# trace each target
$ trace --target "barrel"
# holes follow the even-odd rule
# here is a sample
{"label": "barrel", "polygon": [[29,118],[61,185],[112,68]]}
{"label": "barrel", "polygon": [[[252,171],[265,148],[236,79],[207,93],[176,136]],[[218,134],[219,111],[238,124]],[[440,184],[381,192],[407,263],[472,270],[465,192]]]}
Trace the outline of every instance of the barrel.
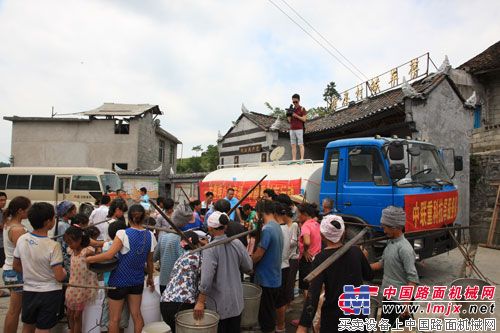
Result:
{"label": "barrel", "polygon": [[[149,287],[145,283],[143,292],[142,296],[141,309],[141,313],[144,320],[144,325],[155,322],[158,322],[162,320],[160,310],[160,295],[158,289],[156,288],[159,283],[159,279],[155,277],[155,291],[151,292]],[[125,328],[125,333],[134,333],[134,326],[133,321],[131,315],[129,319],[129,324],[126,330]]]}
{"label": "barrel", "polygon": [[254,327],[258,325],[258,317],[260,305],[260,301],[262,293],[261,287],[253,283],[243,282],[242,285],[243,289],[244,307],[241,317],[241,327],[246,328],[250,328]]}
{"label": "barrel", "polygon": [[142,330],[142,333],[170,333],[171,331],[170,327],[164,322],[162,321],[158,321],[160,322],[156,322],[148,323],[150,324],[144,326]]}
{"label": "barrel", "polygon": [[[466,302],[455,301],[456,305],[461,305],[461,309],[459,315],[463,319],[467,318],[472,319],[485,318],[492,317],[492,314],[488,311],[484,314],[480,314],[479,310],[474,313],[469,313],[470,306],[477,306],[477,310],[482,306],[487,306],[489,311],[491,303],[483,302],[476,302],[472,301]],[[479,287],[479,291],[478,295],[480,296],[484,286],[490,286],[490,284],[482,279],[472,278],[460,278],[455,280],[451,284],[451,286],[458,286],[462,287],[461,294],[463,299],[464,292],[466,287],[468,286],[472,287],[477,286]]]}
{"label": "barrel", "polygon": [[205,310],[203,318],[200,320],[195,320],[193,316],[194,312],[193,310],[185,310],[177,313],[176,318],[176,333],[217,333],[219,318],[219,316],[215,311]]}

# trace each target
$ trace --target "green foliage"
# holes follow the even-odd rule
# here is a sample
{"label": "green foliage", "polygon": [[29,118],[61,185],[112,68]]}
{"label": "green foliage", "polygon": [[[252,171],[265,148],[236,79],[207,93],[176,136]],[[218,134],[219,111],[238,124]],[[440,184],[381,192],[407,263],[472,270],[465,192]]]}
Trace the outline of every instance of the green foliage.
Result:
{"label": "green foliage", "polygon": [[332,113],[331,112],[327,107],[316,107],[307,110],[307,117],[308,119],[312,119],[317,117],[319,116],[323,117]]}
{"label": "green foliage", "polygon": [[216,145],[208,145],[205,151],[201,148],[201,144],[192,148],[193,151],[198,152],[203,151],[200,156],[195,156],[188,158],[179,159],[177,165],[177,172],[181,173],[208,172],[216,170],[218,164],[219,158],[218,150]]}
{"label": "green foliage", "polygon": [[323,96],[324,99],[327,104],[327,108],[330,109],[332,105],[332,103],[335,97],[339,99],[340,95],[336,89],[336,85],[333,81],[329,83],[325,89]]}
{"label": "green foliage", "polygon": [[286,117],[286,112],[285,110],[278,107],[274,107],[268,102],[264,102],[265,106],[270,110],[269,116],[270,115],[274,117],[278,117],[282,119],[285,119]]}
{"label": "green foliage", "polygon": [[0,167],[10,167],[10,164],[9,163],[1,162],[0,163]]}

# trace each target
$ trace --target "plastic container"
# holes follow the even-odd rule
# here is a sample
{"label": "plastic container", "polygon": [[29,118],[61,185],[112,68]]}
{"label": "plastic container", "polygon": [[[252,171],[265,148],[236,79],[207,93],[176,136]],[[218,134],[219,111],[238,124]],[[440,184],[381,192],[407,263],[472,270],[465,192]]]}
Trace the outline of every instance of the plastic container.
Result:
{"label": "plastic container", "polygon": [[[149,287],[145,283],[144,290],[142,296],[141,311],[144,321],[145,326],[149,324],[154,322],[158,322],[162,321],[160,309],[160,295],[156,287],[159,282],[159,278],[155,278],[155,291],[151,292]],[[125,333],[134,333],[134,324],[132,318],[130,317],[128,326],[125,330]]]}
{"label": "plastic container", "polygon": [[195,320],[193,316],[194,310],[183,310],[185,311],[178,312],[176,316],[176,333],[217,333],[219,318],[219,316],[215,311],[205,310],[204,317],[200,320]]}
{"label": "plastic container", "polygon": [[[101,316],[103,308],[103,303],[105,295],[105,290],[99,288],[96,298],[94,302],[86,305],[83,312],[82,317],[82,332],[87,333],[100,333],[100,324]],[[101,280],[98,285],[103,286],[104,284]]]}
{"label": "plastic container", "polygon": [[258,316],[260,305],[260,301],[262,293],[261,287],[255,284],[244,282],[242,284],[243,289],[244,307],[241,317],[241,327],[246,328],[250,328],[254,327],[258,325]]}
{"label": "plastic container", "polygon": [[142,333],[170,333],[171,331],[170,327],[164,322],[162,321],[158,321],[160,322],[153,322],[146,325],[144,327],[142,330]]}

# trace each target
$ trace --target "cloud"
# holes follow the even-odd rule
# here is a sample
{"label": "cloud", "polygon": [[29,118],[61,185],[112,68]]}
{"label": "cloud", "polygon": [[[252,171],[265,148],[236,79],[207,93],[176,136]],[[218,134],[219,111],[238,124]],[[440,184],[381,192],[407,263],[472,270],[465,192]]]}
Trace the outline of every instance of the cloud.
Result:
{"label": "cloud", "polygon": [[[288,106],[292,93],[299,92],[306,107],[321,105],[323,89],[329,81],[335,81],[339,90],[350,88],[361,81],[342,66],[268,1],[96,1],[36,1],[0,0],[0,79],[1,115],[49,116],[52,105],[59,114],[93,109],[105,102],[158,104],[165,114],[161,119],[164,127],[184,142],[183,155],[190,155],[192,146],[214,144],[219,130],[224,134],[239,115],[242,101],[251,111],[266,112],[264,101],[279,106]],[[429,50],[437,66],[447,53],[453,65],[457,66],[497,41],[500,32],[495,15],[500,9],[499,1],[465,2],[379,1],[375,2],[357,1],[342,2],[322,1],[287,1],[367,76],[374,76]],[[10,154],[11,123],[0,119],[0,160],[6,160]],[[289,13],[294,15],[282,0],[272,0]]]}

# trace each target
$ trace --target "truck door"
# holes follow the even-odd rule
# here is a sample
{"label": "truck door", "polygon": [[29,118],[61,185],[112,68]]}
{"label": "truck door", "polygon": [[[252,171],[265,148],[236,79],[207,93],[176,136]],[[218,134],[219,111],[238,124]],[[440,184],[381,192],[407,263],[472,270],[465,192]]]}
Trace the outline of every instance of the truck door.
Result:
{"label": "truck door", "polygon": [[340,150],[341,149],[337,148],[327,150],[325,157],[325,161],[323,169],[323,173],[322,182],[319,201],[320,205],[323,199],[328,197],[334,200],[335,208],[338,208],[337,201],[338,200],[337,195],[340,164]]}
{"label": "truck door", "polygon": [[342,184],[339,188],[339,211],[346,214],[350,214],[361,217],[370,224],[379,224],[382,209],[393,204],[392,186],[379,148],[375,146],[361,146],[359,147],[349,147],[346,151],[345,162],[343,166],[343,171]]}

